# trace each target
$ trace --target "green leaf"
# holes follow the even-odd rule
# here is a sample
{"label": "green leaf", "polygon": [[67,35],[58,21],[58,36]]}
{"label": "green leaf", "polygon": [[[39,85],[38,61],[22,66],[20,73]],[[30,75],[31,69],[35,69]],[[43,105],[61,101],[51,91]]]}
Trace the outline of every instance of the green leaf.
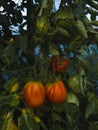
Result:
{"label": "green leaf", "polygon": [[63,10],[61,9],[56,12],[53,18],[54,19],[57,21],[58,20],[62,19],[63,20],[67,18],[69,19],[73,19],[74,15],[73,17],[73,12],[71,8],[69,6],[65,6]]}
{"label": "green leaf", "polygon": [[85,15],[82,19],[82,21],[84,24],[88,32],[96,34],[98,32],[96,31],[95,31],[92,25],[92,23]]}
{"label": "green leaf", "polygon": [[94,38],[97,43],[98,41],[98,34],[97,34],[93,36],[95,37]]}
{"label": "green leaf", "polygon": [[4,114],[4,120],[2,130],[9,130],[12,122],[12,112],[7,112],[9,113]]}
{"label": "green leaf", "polygon": [[42,4],[42,8],[47,8],[47,0],[43,0]]}
{"label": "green leaf", "polygon": [[98,98],[96,98],[95,101],[95,105],[94,114],[98,114]]}
{"label": "green leaf", "polygon": [[18,121],[18,126],[19,130],[27,130],[28,129],[24,122],[23,116],[19,116]]}
{"label": "green leaf", "polygon": [[10,107],[14,107],[18,105],[20,101],[19,95],[17,94],[13,94],[13,96],[9,104]]}
{"label": "green leaf", "polygon": [[11,61],[11,62],[15,62],[17,59],[18,58],[15,47],[14,48],[13,44],[11,44],[5,48],[3,52],[8,56]]}
{"label": "green leaf", "polygon": [[51,112],[51,117],[53,121],[57,121],[61,122],[61,115],[55,112]]}
{"label": "green leaf", "polygon": [[90,19],[93,21],[94,20],[96,20],[96,14],[92,14],[94,15],[91,15]]}
{"label": "green leaf", "polygon": [[79,106],[79,102],[78,98],[74,93],[70,92],[69,92],[66,100],[68,103],[72,103],[75,104],[78,108]]}
{"label": "green leaf", "polygon": [[98,20],[95,20],[91,22],[92,25],[97,26],[98,26]]}
{"label": "green leaf", "polygon": [[77,1],[77,0],[74,1],[76,1],[78,2],[77,5],[76,9],[75,7],[73,11],[75,16],[75,17],[80,18],[82,13],[85,11],[85,4],[86,2],[82,0]]}
{"label": "green leaf", "polygon": [[44,15],[49,16],[51,16],[53,7],[54,1],[52,0],[51,1],[47,1],[47,7],[44,12]]}
{"label": "green leaf", "polygon": [[95,102],[91,101],[93,102],[88,103],[86,108],[85,115],[85,119],[88,119],[93,112],[95,107]]}
{"label": "green leaf", "polygon": [[[77,56],[79,64],[84,68],[87,68],[85,69],[90,70],[90,66],[91,67],[89,62],[86,60],[81,56]],[[83,54],[83,53],[82,52],[82,54]]]}
{"label": "green leaf", "polygon": [[59,51],[55,48],[53,47],[55,46],[50,45],[49,48],[49,52],[50,54],[55,56],[59,55]]}
{"label": "green leaf", "polygon": [[60,113],[64,110],[65,102],[61,104],[52,104],[53,110],[59,113]]}
{"label": "green leaf", "polygon": [[82,21],[80,20],[76,20],[78,21],[73,21],[73,24],[79,33],[86,38],[88,37],[86,28],[85,27]]}
{"label": "green leaf", "polygon": [[91,103],[93,102],[95,105],[94,104],[94,109],[92,113],[93,114],[98,114],[98,99],[94,93],[93,92],[89,92],[87,93],[88,97],[88,102]]}
{"label": "green leaf", "polygon": [[73,29],[73,25],[71,19],[65,18],[67,19],[62,20],[62,19],[57,21],[57,25],[62,28],[66,30],[68,30],[68,31]]}
{"label": "green leaf", "polygon": [[47,0],[43,0],[41,8],[39,12],[38,16],[41,16],[44,8],[45,10],[47,7]]}
{"label": "green leaf", "polygon": [[56,29],[57,33],[62,34],[60,35],[67,37],[65,38],[70,38],[70,36],[69,32],[61,27],[56,27]]}
{"label": "green leaf", "polygon": [[37,124],[34,119],[33,117],[33,113],[32,109],[27,108],[23,108],[22,111],[22,118],[21,119],[23,120],[23,124],[22,125],[26,126],[28,130],[38,130],[38,128]]}
{"label": "green leaf", "polygon": [[26,52],[27,46],[27,39],[28,41],[27,35],[23,35],[25,36],[17,36],[15,40],[15,43],[18,48],[24,52]]}

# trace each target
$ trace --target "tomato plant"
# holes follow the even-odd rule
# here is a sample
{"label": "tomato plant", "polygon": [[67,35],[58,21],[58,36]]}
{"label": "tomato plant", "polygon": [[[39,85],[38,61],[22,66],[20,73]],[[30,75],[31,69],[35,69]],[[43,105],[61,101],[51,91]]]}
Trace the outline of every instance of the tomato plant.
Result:
{"label": "tomato plant", "polygon": [[51,102],[56,103],[60,103],[64,102],[67,96],[67,91],[66,87],[62,81],[57,81],[51,84],[48,84],[46,87],[46,93],[47,97]]}
{"label": "tomato plant", "polygon": [[37,82],[29,82],[24,86],[23,91],[23,96],[28,106],[32,107],[33,108],[39,107],[44,103],[45,97],[45,89],[43,85],[41,84],[43,83]]}
{"label": "tomato plant", "polygon": [[[15,0],[2,0],[0,3],[0,59],[0,130],[9,130],[13,122],[19,130],[87,130],[98,130],[98,91],[97,93],[98,83],[98,31],[94,28],[98,27],[98,20],[96,19],[98,14],[98,0],[59,0],[57,9],[56,6],[57,0],[31,0],[29,1],[25,0],[16,2]],[[59,81],[53,81],[59,77]],[[4,115],[6,115],[7,119],[3,119]],[[90,14],[89,20],[88,18],[88,14]],[[76,72],[78,74],[71,75]],[[45,83],[46,87],[42,85]],[[50,84],[46,85],[49,81]],[[32,81],[27,83],[26,81]],[[94,47],[96,43],[96,47],[92,48]],[[90,45],[93,43],[93,46]]]}
{"label": "tomato plant", "polygon": [[68,59],[65,58],[61,56],[53,56],[51,62],[51,64],[50,64],[52,68],[53,71],[56,72],[62,72],[66,70],[68,66]]}

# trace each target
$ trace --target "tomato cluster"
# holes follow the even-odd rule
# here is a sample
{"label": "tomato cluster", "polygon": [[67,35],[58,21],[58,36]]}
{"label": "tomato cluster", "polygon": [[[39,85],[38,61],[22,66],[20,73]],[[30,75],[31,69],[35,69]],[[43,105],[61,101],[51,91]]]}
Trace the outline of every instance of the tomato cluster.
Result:
{"label": "tomato cluster", "polygon": [[40,107],[42,105],[43,105],[44,102],[46,97],[47,97],[47,99],[53,103],[60,103],[64,102],[67,97],[67,91],[66,87],[62,81],[54,81],[56,82],[46,85],[46,87],[44,87],[44,85],[42,83],[38,82],[29,82],[24,86],[23,91],[23,96],[25,101],[27,105],[33,108]]}
{"label": "tomato cluster", "polygon": [[[68,99],[68,102],[70,98],[69,99],[67,88],[68,87],[70,88],[72,92],[76,94],[80,94],[81,92],[80,86],[80,82],[79,75],[78,74],[74,74],[70,76],[67,83],[67,87],[66,86],[61,80],[55,81],[52,83],[51,82],[45,85],[45,86],[40,82],[30,82],[26,83],[23,89],[23,96],[25,101],[27,105],[33,108],[39,107],[43,105],[46,99],[52,103],[58,104],[62,103],[66,100],[67,102],[67,97]],[[74,95],[74,99],[75,101],[75,97]],[[71,97],[70,95],[71,98],[72,94],[71,93]],[[77,102],[76,102],[77,104],[79,103]]]}

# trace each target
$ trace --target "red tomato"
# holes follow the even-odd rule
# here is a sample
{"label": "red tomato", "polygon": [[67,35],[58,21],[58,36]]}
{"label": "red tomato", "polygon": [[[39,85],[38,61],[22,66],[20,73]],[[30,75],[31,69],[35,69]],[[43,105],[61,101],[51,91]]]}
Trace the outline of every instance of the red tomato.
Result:
{"label": "red tomato", "polygon": [[68,66],[68,59],[63,58],[65,57],[59,56],[56,56],[52,57],[52,60],[50,66],[51,67],[53,71],[57,72],[61,72],[65,71]]}
{"label": "red tomato", "polygon": [[33,108],[39,107],[40,106],[44,103],[46,92],[45,91],[45,87],[41,84],[43,83],[37,82],[29,82],[24,86],[23,91],[23,95],[26,102],[28,106],[29,106]]}
{"label": "red tomato", "polygon": [[49,83],[46,87],[46,94],[48,99],[53,103],[59,103],[57,104],[64,102],[64,101],[67,97],[67,91],[66,87],[62,81],[57,81],[53,83],[49,85]]}

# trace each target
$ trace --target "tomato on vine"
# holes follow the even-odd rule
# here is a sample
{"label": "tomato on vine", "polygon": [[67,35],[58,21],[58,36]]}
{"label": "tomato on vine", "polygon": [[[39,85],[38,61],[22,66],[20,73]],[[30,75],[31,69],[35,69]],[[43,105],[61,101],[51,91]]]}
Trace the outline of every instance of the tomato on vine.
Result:
{"label": "tomato on vine", "polygon": [[53,56],[51,60],[50,66],[54,72],[63,72],[67,69],[68,65],[68,59],[67,59],[62,56]]}
{"label": "tomato on vine", "polygon": [[64,102],[67,97],[67,89],[63,82],[61,81],[56,81],[56,82],[46,85],[46,95],[49,101],[51,101],[53,103],[57,103],[58,104]]}
{"label": "tomato on vine", "polygon": [[80,78],[78,74],[74,74],[70,76],[68,80],[68,86],[73,92],[79,94],[77,93],[81,93],[80,80]]}
{"label": "tomato on vine", "polygon": [[45,93],[45,88],[42,83],[38,82],[29,82],[26,84],[25,85],[23,89],[23,96],[25,100],[25,101],[27,104],[29,106],[33,108],[40,107],[42,105],[43,105],[45,99],[46,91]]}

